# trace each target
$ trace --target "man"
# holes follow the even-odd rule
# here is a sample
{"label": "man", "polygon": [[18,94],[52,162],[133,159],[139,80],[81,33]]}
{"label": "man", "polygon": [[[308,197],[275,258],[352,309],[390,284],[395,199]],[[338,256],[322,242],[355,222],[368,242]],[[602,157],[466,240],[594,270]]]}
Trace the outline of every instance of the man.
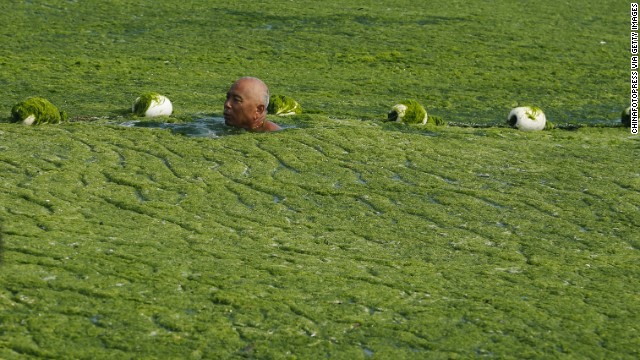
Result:
{"label": "man", "polygon": [[243,128],[250,131],[261,132],[267,132],[281,130],[280,126],[266,119],[267,109],[269,102],[269,90],[265,83],[259,79],[254,77],[243,77],[236,81],[231,87],[227,93],[224,105],[224,117],[226,125]]}

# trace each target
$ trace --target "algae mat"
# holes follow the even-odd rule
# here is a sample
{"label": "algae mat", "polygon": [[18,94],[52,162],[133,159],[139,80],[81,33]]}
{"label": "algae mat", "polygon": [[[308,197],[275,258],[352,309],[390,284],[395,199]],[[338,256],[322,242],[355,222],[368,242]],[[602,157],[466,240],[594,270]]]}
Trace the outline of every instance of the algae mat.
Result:
{"label": "algae mat", "polygon": [[[382,119],[393,104],[411,97],[423,103],[430,113],[456,123],[503,123],[511,106],[539,105],[554,123],[615,123],[628,104],[629,2],[493,1],[413,1],[341,2],[153,1],[6,0],[0,6],[0,105],[7,117],[12,105],[30,96],[44,96],[70,115],[72,123],[32,128],[0,122],[0,358],[456,358],[483,357],[506,358],[635,358],[639,357],[638,206],[640,202],[639,141],[622,128],[588,128],[525,133],[503,128],[420,128],[355,119]],[[298,99],[307,114],[284,121],[287,130],[270,135],[228,132],[206,122],[220,112],[229,83],[243,75],[260,76],[273,91]],[[163,129],[123,127],[133,99],[148,91],[161,92],[174,102],[175,117],[161,120],[172,124],[146,124]],[[210,128],[222,136],[214,139],[183,136],[175,133],[209,135]]]}
{"label": "algae mat", "polygon": [[296,119],[297,127],[272,134],[241,134],[213,139],[185,137],[166,130],[79,123],[33,128],[0,123],[0,211],[4,249],[0,289],[0,358],[85,358],[347,358],[558,357],[633,358],[638,356],[638,290],[640,174],[634,164],[640,153],[640,141],[621,128],[525,133],[510,129],[438,128],[429,129],[304,115]]}

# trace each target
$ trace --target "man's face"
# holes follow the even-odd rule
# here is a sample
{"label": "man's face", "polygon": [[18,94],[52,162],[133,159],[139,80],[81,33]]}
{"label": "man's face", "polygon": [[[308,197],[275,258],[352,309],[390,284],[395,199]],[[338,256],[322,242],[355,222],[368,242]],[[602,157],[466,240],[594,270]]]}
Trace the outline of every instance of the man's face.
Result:
{"label": "man's face", "polygon": [[258,104],[253,93],[249,87],[248,81],[239,81],[232,86],[227,93],[226,100],[224,104],[224,115],[225,123],[230,126],[239,127],[247,129],[251,129],[253,127],[256,120],[257,108]]}

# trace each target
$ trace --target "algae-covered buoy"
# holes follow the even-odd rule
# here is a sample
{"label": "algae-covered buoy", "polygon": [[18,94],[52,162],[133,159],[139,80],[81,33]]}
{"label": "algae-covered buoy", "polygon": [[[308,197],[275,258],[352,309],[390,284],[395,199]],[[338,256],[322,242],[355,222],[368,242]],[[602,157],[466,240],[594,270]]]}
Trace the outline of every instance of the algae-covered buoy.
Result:
{"label": "algae-covered buoy", "polygon": [[26,125],[51,124],[57,124],[67,119],[67,116],[65,112],[60,110],[48,100],[40,97],[31,97],[13,106],[11,111],[12,121],[15,122],[21,122]]}
{"label": "algae-covered buoy", "polygon": [[621,123],[626,127],[631,127],[631,117],[630,115],[631,107],[628,107],[622,112],[621,117]]}
{"label": "algae-covered buoy", "polygon": [[171,116],[173,109],[171,101],[166,97],[160,94],[152,92],[142,94],[142,95],[135,100],[132,107],[132,112],[139,116],[151,117],[162,116]]}
{"label": "algae-covered buoy", "polygon": [[424,107],[418,102],[414,100],[405,100],[393,106],[389,112],[387,118],[388,121],[394,121],[407,123],[412,124],[426,124],[428,120],[428,115]]}
{"label": "algae-covered buoy", "polygon": [[508,124],[513,127],[526,131],[537,131],[545,129],[547,126],[547,122],[546,117],[542,110],[539,108],[531,106],[515,107],[510,112],[508,118]]}
{"label": "algae-covered buoy", "polygon": [[267,110],[269,114],[274,114],[280,116],[287,116],[296,115],[302,113],[301,105],[295,100],[287,96],[283,95],[271,95],[269,101]]}

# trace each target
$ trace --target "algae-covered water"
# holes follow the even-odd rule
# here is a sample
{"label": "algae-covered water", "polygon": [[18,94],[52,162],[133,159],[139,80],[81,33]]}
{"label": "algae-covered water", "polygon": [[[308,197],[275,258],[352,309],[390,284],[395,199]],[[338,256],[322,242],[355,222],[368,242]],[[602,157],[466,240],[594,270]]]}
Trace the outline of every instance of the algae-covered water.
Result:
{"label": "algae-covered water", "polygon": [[300,102],[305,111],[358,118],[384,118],[391,105],[408,98],[420,101],[428,111],[449,121],[482,123],[505,120],[510,108],[519,104],[540,106],[554,122],[596,122],[616,120],[629,101],[629,2],[620,1],[583,1],[579,3],[552,1],[350,1],[297,1],[293,2],[211,1],[178,2],[162,0],[151,3],[131,0],[91,1],[55,0],[41,1],[8,0],[0,4],[0,88],[0,108],[8,108],[28,96],[41,95],[66,110],[71,117],[116,115],[129,108],[137,96],[150,90],[170,97],[178,116],[204,112],[220,112],[227,88],[240,76],[251,75],[264,79],[274,94],[287,94]]}
{"label": "algae-covered water", "polygon": [[[639,319],[640,138],[615,125],[628,99],[628,3],[488,2],[297,2],[197,2],[59,1],[12,1],[0,4],[0,106],[6,109],[29,96],[44,96],[67,112],[73,121],[58,125],[25,126],[0,122],[0,359],[45,358],[101,359],[106,358],[345,358],[637,358],[640,346]],[[307,114],[286,118],[270,118],[286,127],[278,133],[257,134],[225,128],[219,117],[228,85],[243,74],[263,77],[274,93],[284,93],[299,100]],[[560,129],[529,133],[503,127],[417,126],[381,122],[391,105],[406,98],[417,98],[431,113],[461,124],[503,123],[511,105],[529,103],[542,107],[553,122],[589,125],[572,131]],[[175,116],[150,122],[127,114],[136,95],[153,90],[172,98]]]}

